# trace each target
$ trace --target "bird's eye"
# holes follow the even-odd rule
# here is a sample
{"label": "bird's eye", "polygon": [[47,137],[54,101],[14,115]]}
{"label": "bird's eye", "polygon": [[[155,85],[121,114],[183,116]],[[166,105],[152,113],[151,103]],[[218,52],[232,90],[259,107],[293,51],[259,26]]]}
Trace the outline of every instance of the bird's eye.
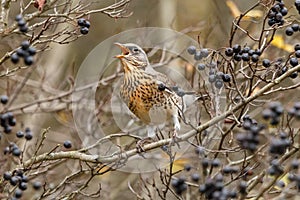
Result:
{"label": "bird's eye", "polygon": [[139,53],[139,49],[137,48],[133,48],[133,52],[137,53],[138,51]]}

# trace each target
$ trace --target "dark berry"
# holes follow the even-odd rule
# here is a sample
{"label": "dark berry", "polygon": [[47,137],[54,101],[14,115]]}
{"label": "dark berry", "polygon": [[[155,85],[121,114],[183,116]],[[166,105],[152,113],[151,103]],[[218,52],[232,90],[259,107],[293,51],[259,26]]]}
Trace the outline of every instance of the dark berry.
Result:
{"label": "dark berry", "polygon": [[276,24],[276,20],[272,18],[273,19],[269,19],[268,22],[269,27],[270,26],[274,26],[272,25]]}
{"label": "dark berry", "polygon": [[286,7],[283,7],[280,11],[280,13],[283,15],[281,16],[286,16],[288,13],[288,11]]}
{"label": "dark berry", "polygon": [[15,126],[16,124],[16,119],[14,118],[9,118],[8,123],[10,126]]}
{"label": "dark berry", "polygon": [[300,44],[296,44],[294,47],[294,49],[295,51],[300,50]]}
{"label": "dark berry", "polygon": [[297,70],[296,72],[293,72],[292,75],[291,73],[289,77],[293,79],[297,78],[298,74]]}
{"label": "dark berry", "polygon": [[289,63],[290,61],[290,64],[294,67],[298,65],[298,59],[294,57],[291,57]]}
{"label": "dark berry", "polygon": [[212,166],[215,167],[219,167],[221,165],[221,161],[220,160],[216,158],[217,159],[213,159],[211,163]]}
{"label": "dark berry", "polygon": [[247,192],[246,190],[248,185],[246,181],[241,181],[239,185],[239,192],[244,195],[248,193]]}
{"label": "dark berry", "polygon": [[4,127],[4,133],[8,134],[11,133],[12,129],[11,127],[7,125],[7,126]]}
{"label": "dark berry", "polygon": [[251,48],[248,52],[248,53],[251,57],[253,55],[255,51],[252,49]]}
{"label": "dark berry", "polygon": [[296,50],[298,51],[295,51],[295,56],[298,58],[300,58],[300,50]]}
{"label": "dark berry", "polygon": [[164,83],[160,83],[159,85],[158,83],[158,90],[160,91],[164,91],[166,89],[166,85]]}
{"label": "dark berry", "polygon": [[39,190],[40,189],[42,185],[41,182],[37,181],[36,181],[34,182],[33,183],[33,187],[35,190]]}
{"label": "dark berry", "polygon": [[23,193],[22,190],[18,189],[17,188],[14,195],[16,199],[17,197],[18,199],[22,197]]}
{"label": "dark berry", "polygon": [[201,49],[200,52],[202,58],[206,58],[209,54],[208,49],[204,48],[205,49]]}
{"label": "dark berry", "polygon": [[85,25],[86,21],[84,18],[79,18],[81,19],[78,19],[77,23],[78,25],[83,27]]}
{"label": "dark berry", "polygon": [[3,176],[4,180],[8,180],[7,181],[11,179],[12,178],[12,174],[8,171],[4,172]]}
{"label": "dark berry", "polygon": [[222,79],[224,82],[230,82],[231,80],[231,75],[229,74],[223,74]]}
{"label": "dark berry", "polygon": [[191,176],[192,181],[197,182],[199,181],[200,177],[201,176],[197,173],[193,173]]}
{"label": "dark berry", "polygon": [[257,49],[254,51],[254,55],[255,54],[259,56],[261,55],[261,50]]}
{"label": "dark berry", "polygon": [[291,164],[290,164],[292,169],[298,169],[299,168],[299,164],[300,164],[298,160],[297,159],[293,159],[291,162]]}
{"label": "dark berry", "polygon": [[237,54],[235,54],[233,58],[235,59],[233,60],[240,61],[241,61],[242,58],[241,55]]}
{"label": "dark berry", "polygon": [[263,59],[262,64],[263,66],[267,68],[271,66],[271,62],[267,59]]}
{"label": "dark berry", "polygon": [[182,97],[186,94],[185,91],[181,90],[183,89],[177,89],[179,90],[175,93],[180,97]]}
{"label": "dark berry", "polygon": [[209,166],[210,162],[207,158],[204,158],[201,163],[203,168],[207,168]]}
{"label": "dark berry", "polygon": [[20,48],[19,47],[16,51],[16,54],[21,57],[23,57],[27,55],[27,52]]}
{"label": "dark berry", "polygon": [[227,174],[232,173],[232,168],[230,166],[226,166],[222,169],[223,173]]}
{"label": "dark berry", "polygon": [[239,44],[235,44],[232,48],[234,53],[239,53],[241,50],[241,46]]}
{"label": "dark berry", "polygon": [[19,189],[23,190],[23,191],[27,189],[27,183],[23,182],[22,181],[19,185]]}
{"label": "dark berry", "polygon": [[19,62],[19,55],[18,57],[17,53],[13,53],[10,58],[13,64],[14,63],[15,64]]}
{"label": "dark berry", "polygon": [[63,145],[64,145],[65,149],[66,147],[67,149],[72,147],[72,145],[71,141],[67,140],[66,140]]}
{"label": "dark berry", "polygon": [[88,34],[89,30],[87,27],[81,27],[80,29],[80,33],[84,35]]}
{"label": "dark berry", "polygon": [[12,186],[16,186],[18,184],[19,180],[20,179],[16,176],[13,176],[12,178],[11,176],[10,183]]}
{"label": "dark berry", "polygon": [[218,90],[219,89],[223,87],[223,81],[218,79],[218,80],[215,81],[215,86]]}
{"label": "dark berry", "polygon": [[187,51],[190,55],[194,55],[196,52],[196,47],[194,46],[189,46],[187,49]]}
{"label": "dark berry", "polygon": [[294,32],[297,32],[299,29],[299,24],[292,24],[291,28],[292,28]]}
{"label": "dark berry", "polygon": [[84,27],[89,28],[90,28],[90,22],[86,20],[84,24]]}
{"label": "dark berry", "polygon": [[26,25],[26,21],[23,19],[22,19],[17,22],[19,27],[24,27]]}
{"label": "dark berry", "polygon": [[186,171],[190,171],[192,167],[190,166],[192,165],[186,164],[184,167],[184,168]]}
{"label": "dark berry", "polygon": [[24,61],[25,65],[29,66],[33,64],[34,60],[32,56],[26,56],[25,58],[24,56]]}
{"label": "dark berry", "polygon": [[205,70],[205,64],[201,63],[200,62],[197,66],[198,70]]}
{"label": "dark berry", "polygon": [[197,60],[197,61],[202,59],[201,52],[200,51],[196,51],[194,55],[194,59]]}
{"label": "dark berry", "polygon": [[24,132],[20,131],[19,130],[16,134],[17,137],[20,138],[24,137]]}
{"label": "dark berry", "polygon": [[21,152],[19,148],[14,148],[12,152],[13,155],[18,157],[19,156],[21,155]]}
{"label": "dark berry", "polygon": [[280,13],[278,13],[275,15],[275,19],[278,21],[282,20],[282,16],[283,17],[282,13],[278,12]]}
{"label": "dark berry", "polygon": [[229,57],[233,56],[233,52],[234,53],[232,48],[226,48],[225,53],[225,55]]}
{"label": "dark berry", "polygon": [[27,50],[30,56],[31,55],[32,56],[36,54],[36,49],[33,47],[29,47]]}
{"label": "dark berry", "polygon": [[8,101],[8,96],[6,95],[1,95],[0,100],[2,104],[6,104]]}
{"label": "dark berry", "polygon": [[21,47],[23,50],[27,50],[29,48],[30,44],[28,40],[26,40],[21,43]]}
{"label": "dark berry", "polygon": [[215,82],[216,80],[216,75],[212,74],[213,75],[209,75],[208,81],[211,83]]}
{"label": "dark berry", "polygon": [[291,27],[287,27],[285,32],[287,36],[292,36],[294,32],[292,28]]}
{"label": "dark berry", "polygon": [[20,26],[19,29],[21,32],[26,33],[28,30],[28,28],[25,24],[24,26]]}
{"label": "dark berry", "polygon": [[245,46],[242,51],[243,53],[247,53],[252,49],[248,46]]}
{"label": "dark berry", "polygon": [[271,118],[273,115],[271,110],[270,109],[266,109],[262,111],[262,115],[263,119],[267,120]]}
{"label": "dark berry", "polygon": [[15,21],[17,21],[17,22],[23,19],[23,16],[20,14],[19,14],[15,17]]}
{"label": "dark berry", "polygon": [[22,175],[21,179],[22,177],[21,181],[24,182],[28,182],[28,177],[24,175]]}
{"label": "dark berry", "polygon": [[254,54],[251,56],[251,60],[256,63],[257,61],[258,63],[259,58],[260,57],[256,54]]}
{"label": "dark berry", "polygon": [[26,131],[25,129],[25,138],[26,140],[30,140],[34,137],[33,136],[31,131]]}

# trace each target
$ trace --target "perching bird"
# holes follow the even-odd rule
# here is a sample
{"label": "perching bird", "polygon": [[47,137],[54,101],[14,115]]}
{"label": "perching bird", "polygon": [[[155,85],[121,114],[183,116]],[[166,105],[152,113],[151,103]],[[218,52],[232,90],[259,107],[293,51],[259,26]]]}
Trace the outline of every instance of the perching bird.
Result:
{"label": "perching bird", "polygon": [[165,75],[159,72],[155,71],[149,63],[146,53],[144,52],[142,48],[135,44],[129,43],[125,44],[115,43],[121,50],[123,53],[114,57],[119,58],[124,69],[124,77],[120,92],[121,97],[131,112],[135,114],[141,121],[148,125],[148,137],[154,138],[155,134],[155,127],[170,120],[172,121],[174,130],[173,135],[175,138],[180,128],[179,118],[182,106],[182,99],[176,92],[174,83]]}

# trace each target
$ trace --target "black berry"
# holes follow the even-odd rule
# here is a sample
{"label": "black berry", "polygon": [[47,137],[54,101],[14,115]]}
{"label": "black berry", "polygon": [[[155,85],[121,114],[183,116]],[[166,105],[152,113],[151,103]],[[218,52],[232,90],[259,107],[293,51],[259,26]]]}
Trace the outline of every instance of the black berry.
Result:
{"label": "black berry", "polygon": [[187,51],[190,55],[194,55],[196,52],[196,47],[194,46],[189,46],[187,49]]}
{"label": "black berry", "polygon": [[18,57],[17,53],[13,53],[10,58],[11,58],[12,63],[16,64],[17,63],[19,62],[19,55]]}
{"label": "black berry", "polygon": [[6,104],[8,101],[8,96],[6,95],[2,95],[0,98],[0,100],[2,104]]}
{"label": "black berry", "polygon": [[68,149],[72,147],[72,145],[71,141],[67,140],[66,140],[63,145],[64,145],[64,147]]}
{"label": "black berry", "polygon": [[87,27],[81,27],[80,30],[81,34],[85,35],[88,34],[89,30]]}

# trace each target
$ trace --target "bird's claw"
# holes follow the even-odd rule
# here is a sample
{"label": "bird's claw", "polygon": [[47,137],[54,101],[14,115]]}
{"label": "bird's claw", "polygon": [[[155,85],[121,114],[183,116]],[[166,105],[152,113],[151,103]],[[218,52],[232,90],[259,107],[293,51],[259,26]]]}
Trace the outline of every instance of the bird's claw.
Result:
{"label": "bird's claw", "polygon": [[170,146],[174,146],[175,143],[178,147],[179,148],[180,148],[179,141],[180,138],[178,136],[176,129],[175,129],[172,135],[172,139],[170,143]]}
{"label": "bird's claw", "polygon": [[136,146],[137,152],[140,153],[145,152],[145,150],[143,146],[147,143],[150,143],[154,141],[153,138],[149,137],[142,139],[138,141],[137,140]]}

